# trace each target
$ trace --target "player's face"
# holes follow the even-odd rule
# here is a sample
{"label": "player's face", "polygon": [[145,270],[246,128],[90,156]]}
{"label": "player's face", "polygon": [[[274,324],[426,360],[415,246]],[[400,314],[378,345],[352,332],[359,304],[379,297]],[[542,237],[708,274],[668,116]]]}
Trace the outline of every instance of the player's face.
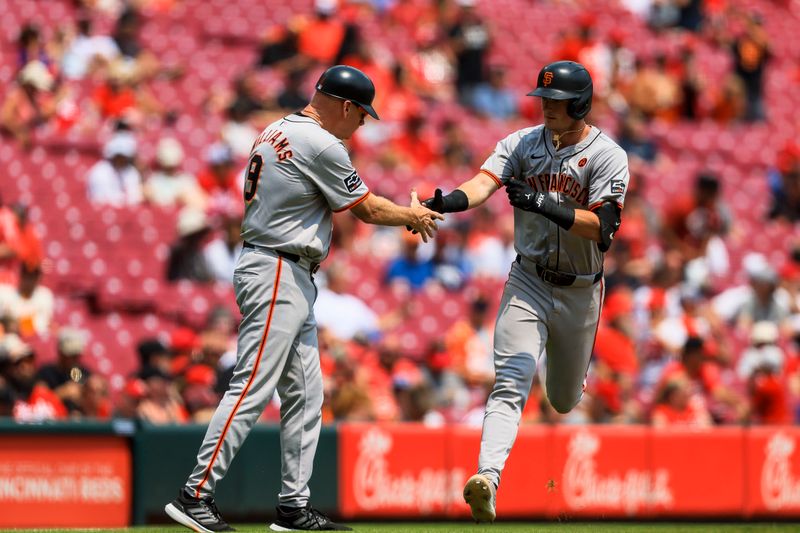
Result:
{"label": "player's face", "polygon": [[568,100],[558,100],[547,98],[541,98],[541,102],[545,126],[550,130],[558,132],[567,130],[571,128],[573,120],[567,113]]}

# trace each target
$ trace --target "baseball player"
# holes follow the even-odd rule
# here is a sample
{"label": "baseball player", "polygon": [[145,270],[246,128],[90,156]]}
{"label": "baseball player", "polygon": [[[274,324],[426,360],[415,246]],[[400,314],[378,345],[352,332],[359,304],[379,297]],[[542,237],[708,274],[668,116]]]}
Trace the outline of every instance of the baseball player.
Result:
{"label": "baseball player", "polygon": [[476,522],[495,520],[495,495],[502,470],[516,436],[519,422],[539,361],[546,365],[546,392],[551,405],[560,413],[568,413],[581,399],[603,299],[603,253],[609,249],[618,226],[629,176],[626,153],[604,133],[584,121],[592,102],[592,80],[585,67],[572,61],[560,61],[545,66],[539,73],[536,89],[528,95],[540,96],[545,124],[519,130],[500,141],[477,175],[446,196],[439,190],[422,204],[443,213],[467,210],[483,203],[503,185],[514,208],[516,261],[512,264],[496,321],[494,341],[495,384],[487,402],[483,426],[478,473],[468,480],[463,493]]}
{"label": "baseball player", "polygon": [[371,193],[357,173],[341,140],[349,138],[364,122],[367,115],[379,119],[371,104],[375,94],[373,82],[363,73],[352,67],[339,65],[326,70],[318,81],[311,103],[302,111],[285,117],[267,126],[255,142],[247,168],[244,189],[245,213],[242,225],[243,247],[233,278],[236,300],[243,317],[239,330],[237,362],[230,385],[213,416],[197,457],[197,464],[177,498],[164,508],[169,517],[197,532],[233,531],[221,516],[214,502],[215,485],[224,477],[236,453],[277,389],[281,402],[282,485],[276,519],[269,527],[274,531],[307,530],[351,530],[309,506],[309,482],[320,431],[323,388],[313,305],[317,291],[312,276],[329,252],[332,228],[332,213],[349,210],[364,222],[389,226],[411,225],[426,240],[434,234],[442,215],[421,206],[413,190],[410,207],[403,207]]}

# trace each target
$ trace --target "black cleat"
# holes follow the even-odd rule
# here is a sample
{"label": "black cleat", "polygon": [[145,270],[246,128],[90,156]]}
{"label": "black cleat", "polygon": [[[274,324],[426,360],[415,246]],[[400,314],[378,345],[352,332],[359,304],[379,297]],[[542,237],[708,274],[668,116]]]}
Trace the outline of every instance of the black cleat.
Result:
{"label": "black cleat", "polygon": [[[277,519],[270,525],[269,529],[273,531],[307,531],[328,530],[351,531],[353,530],[349,527],[331,521],[327,516],[309,506],[302,508],[293,508],[277,507]],[[292,509],[290,512],[285,509]]]}
{"label": "black cleat", "polygon": [[164,507],[166,513],[177,522],[196,532],[205,533],[236,531],[223,520],[212,497],[196,498],[190,495],[184,488],[179,493],[179,497]]}

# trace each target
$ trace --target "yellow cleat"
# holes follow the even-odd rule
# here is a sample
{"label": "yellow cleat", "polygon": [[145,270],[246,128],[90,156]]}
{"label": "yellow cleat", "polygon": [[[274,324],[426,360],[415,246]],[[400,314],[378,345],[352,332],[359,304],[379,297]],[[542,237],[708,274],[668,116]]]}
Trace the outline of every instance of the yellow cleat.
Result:
{"label": "yellow cleat", "polygon": [[484,522],[493,522],[496,517],[495,504],[496,490],[494,485],[485,475],[477,474],[468,479],[463,491],[463,495],[466,503],[470,506],[472,516],[477,523]]}

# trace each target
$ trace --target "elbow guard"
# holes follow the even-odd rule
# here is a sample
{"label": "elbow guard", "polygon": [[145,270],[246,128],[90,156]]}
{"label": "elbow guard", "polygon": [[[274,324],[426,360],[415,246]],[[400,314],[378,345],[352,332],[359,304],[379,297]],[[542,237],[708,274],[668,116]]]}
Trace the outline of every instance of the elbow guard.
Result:
{"label": "elbow guard", "polygon": [[601,240],[597,244],[600,251],[605,253],[610,248],[615,234],[619,228],[621,221],[621,211],[618,205],[614,202],[604,202],[601,206],[594,211],[600,221],[600,236]]}

